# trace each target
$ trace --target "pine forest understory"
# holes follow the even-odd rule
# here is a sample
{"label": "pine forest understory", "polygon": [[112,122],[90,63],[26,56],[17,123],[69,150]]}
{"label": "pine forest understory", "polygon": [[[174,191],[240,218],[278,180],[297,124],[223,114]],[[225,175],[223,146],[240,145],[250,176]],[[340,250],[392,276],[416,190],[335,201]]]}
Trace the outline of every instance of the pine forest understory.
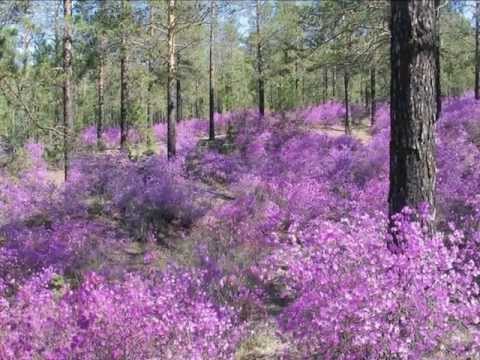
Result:
{"label": "pine forest understory", "polygon": [[0,360],[121,360],[392,359],[480,359],[480,1],[442,0],[321,0],[317,1],[243,0],[5,0],[0,2]]}

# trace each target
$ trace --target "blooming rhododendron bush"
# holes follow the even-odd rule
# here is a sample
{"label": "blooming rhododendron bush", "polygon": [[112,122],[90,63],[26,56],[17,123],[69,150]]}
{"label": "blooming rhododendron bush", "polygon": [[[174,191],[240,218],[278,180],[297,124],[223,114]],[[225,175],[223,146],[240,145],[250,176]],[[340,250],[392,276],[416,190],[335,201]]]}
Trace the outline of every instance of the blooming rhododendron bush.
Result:
{"label": "blooming rhododendron bush", "polygon": [[44,150],[42,145],[32,142],[25,145],[22,158],[23,163],[16,178],[5,172],[0,173],[0,225],[8,222],[25,218],[37,212],[41,212],[45,207],[46,203],[52,200],[56,189],[47,177],[47,165],[43,159],[42,156]]}
{"label": "blooming rhododendron bush", "polygon": [[[291,255],[289,251],[274,252],[266,261],[261,273],[262,277],[275,275],[277,261],[290,265],[290,286],[296,290],[297,295],[280,316],[281,327],[293,335],[302,353],[311,355],[320,354],[333,358],[337,355],[368,357],[390,357],[398,354],[403,357],[420,358],[441,348],[445,341],[460,324],[474,328],[479,325],[478,288],[474,277],[479,275],[478,268],[457,249],[463,240],[458,233],[447,238],[437,237],[431,239],[420,231],[418,224],[399,219],[400,232],[406,244],[397,254],[388,249],[381,235],[384,224],[381,219],[363,218],[354,223],[334,224],[316,223],[303,233],[305,244]],[[472,330],[471,338],[455,350],[459,352],[478,351],[479,334]],[[443,245],[446,239],[450,244],[450,248]],[[296,252],[301,251],[300,258]]]}
{"label": "blooming rhododendron bush", "polygon": [[232,311],[211,302],[204,290],[201,272],[186,272],[173,269],[143,279],[137,276],[128,276],[119,283],[108,283],[102,278],[94,274],[87,274],[81,286],[75,289],[62,288],[56,291],[51,289],[55,273],[49,269],[33,277],[18,290],[15,302],[10,305],[4,299],[0,304],[0,352],[1,358],[24,359],[38,358],[53,359],[140,359],[154,357],[169,359],[184,359],[228,358],[236,339],[235,320]]}
{"label": "blooming rhododendron bush", "polygon": [[[111,127],[110,128],[104,129],[101,134],[101,140],[106,147],[111,148],[115,147],[119,143],[120,139],[120,128]],[[91,147],[97,145],[97,130],[95,126],[90,126],[85,128],[80,135],[80,138],[82,145]],[[140,141],[140,135],[136,129],[129,129],[128,134],[128,141],[131,143],[136,143]]]}
{"label": "blooming rhododendron bush", "polygon": [[[86,145],[73,159],[70,181],[61,186],[52,181],[40,144],[28,144],[24,151],[29,160],[16,176],[4,171],[0,177],[0,359],[213,359],[254,358],[248,347],[258,335],[258,324],[268,324],[279,347],[271,358],[374,359],[407,359],[478,356],[480,352],[479,258],[480,250],[480,131],[478,106],[470,95],[454,100],[447,99],[437,127],[437,201],[438,233],[431,234],[421,226],[425,213],[406,209],[395,218],[397,245],[386,231],[389,153],[389,104],[380,104],[368,142],[350,136],[329,136],[321,129],[342,124],[345,109],[333,102],[297,111],[259,115],[250,110],[216,116],[218,136],[215,144],[205,144],[209,121],[198,118],[178,123],[178,157],[168,162],[163,153],[131,159],[122,152],[89,151],[96,144],[94,128],[85,130],[79,139]],[[164,148],[166,125],[158,124],[151,129],[159,147]],[[103,140],[115,145],[117,130],[106,130]],[[351,111],[359,118],[362,110],[354,106]]]}

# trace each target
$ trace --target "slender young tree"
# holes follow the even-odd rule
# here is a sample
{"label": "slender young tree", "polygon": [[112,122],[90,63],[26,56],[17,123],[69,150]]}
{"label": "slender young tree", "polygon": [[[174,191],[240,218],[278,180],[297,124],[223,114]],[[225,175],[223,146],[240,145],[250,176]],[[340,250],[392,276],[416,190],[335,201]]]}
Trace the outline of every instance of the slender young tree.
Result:
{"label": "slender young tree", "polygon": [[332,69],[332,75],[331,73],[332,83],[332,98],[335,99],[336,97],[336,68],[335,65]]}
{"label": "slender young tree", "polygon": [[63,96],[63,117],[64,157],[64,175],[65,181],[67,181],[69,172],[69,156],[71,140],[71,133],[73,126],[73,110],[72,87],[72,79],[73,75],[72,62],[72,31],[71,27],[72,21],[72,0],[64,0],[64,28],[63,51],[63,67],[64,73]]}
{"label": "slender young tree", "polygon": [[373,64],[370,70],[370,121],[371,127],[375,125],[376,103],[376,68]]}
{"label": "slender young tree", "polygon": [[97,112],[96,127],[97,143],[99,147],[101,145],[101,141],[103,124],[104,112],[104,92],[105,70],[105,64],[102,55],[100,55],[98,61],[99,61],[97,79]]}
{"label": "slender young tree", "polygon": [[297,104],[300,97],[299,96],[299,81],[300,81],[298,73],[299,72],[298,69],[299,68],[298,63],[298,59],[295,59],[295,63],[294,80],[294,100]]}
{"label": "slender young tree", "polygon": [[[416,208],[423,204],[429,204],[433,220],[435,216],[435,188],[436,172],[434,151],[435,143],[436,99],[436,71],[435,36],[436,18],[434,0],[409,0],[407,1],[392,1],[391,6],[391,120],[390,165],[389,212],[390,217],[399,212],[406,206]],[[427,222],[433,231],[434,220]]]}
{"label": "slender young tree", "polygon": [[326,102],[328,98],[328,69],[326,66],[324,69],[323,79],[324,84],[324,88],[323,101]]}
{"label": "slender young tree", "polygon": [[121,27],[121,37],[120,60],[120,85],[121,89],[120,110],[120,148],[124,149],[126,145],[127,133],[128,101],[128,65],[126,37],[127,36],[126,31],[127,7],[126,0],[122,0],[121,7],[121,14],[122,18]]}
{"label": "slender young tree", "polygon": [[365,95],[364,79],[363,74],[360,74],[359,85],[359,101],[360,103],[364,103],[365,102],[365,98],[366,94]]}
{"label": "slender young tree", "polygon": [[[147,96],[146,100],[147,112],[147,119],[149,126],[153,126],[153,114],[151,100],[152,102],[152,93],[154,80],[150,79],[149,78],[147,86]],[[150,1],[149,8],[149,24],[148,28],[149,32],[149,38],[150,42],[153,42],[155,34],[154,21],[155,13],[154,9],[154,5]],[[147,65],[149,74],[153,74],[153,58],[152,53],[149,53]]]}
{"label": "slender young tree", "polygon": [[167,154],[169,159],[175,158],[176,152],[176,129],[177,107],[176,94],[177,88],[176,84],[177,74],[177,66],[176,61],[177,61],[175,37],[176,23],[176,0],[168,0],[168,23],[167,27],[168,49],[168,64],[167,87]]}
{"label": "slender young tree", "polygon": [[210,23],[209,46],[209,140],[211,141],[215,140],[215,134],[214,111],[214,105],[215,107],[214,98],[215,89],[214,82],[214,63],[213,58],[214,36],[215,8],[215,0],[211,0],[210,17]]}
{"label": "slender young tree", "polygon": [[[182,89],[180,76],[178,76],[178,71],[177,69],[176,89],[176,99],[177,109],[176,122],[179,123],[183,117],[182,112]],[[177,63],[180,63],[180,58],[177,52]]]}
{"label": "slender young tree", "polygon": [[347,135],[351,135],[352,130],[351,129],[351,122],[349,110],[349,73],[348,69],[344,69],[344,95],[345,115],[345,134]]}
{"label": "slender young tree", "polygon": [[256,60],[257,64],[257,73],[258,81],[257,85],[258,89],[258,105],[260,116],[263,117],[265,110],[265,103],[264,82],[263,65],[262,50],[261,27],[261,17],[260,0],[256,0],[256,34],[257,56]]}
{"label": "slender young tree", "polygon": [[369,88],[368,83],[368,76],[369,72],[367,72],[367,78],[366,76],[363,82],[364,100],[365,111],[368,113],[369,112],[370,96]]}
{"label": "slender young tree", "polygon": [[194,112],[194,116],[197,118],[201,117],[200,116],[200,108],[199,89],[199,81],[197,78],[195,81],[195,93]]}
{"label": "slender young tree", "polygon": [[[60,66],[62,59],[62,39],[60,31],[60,20],[61,12],[63,4],[57,3],[55,8],[54,19],[54,63],[56,66]],[[55,101],[54,111],[55,125],[61,126],[61,120],[62,106],[63,106],[62,101]],[[57,86],[54,86],[54,94],[55,98],[60,99],[62,97],[60,93],[63,89],[59,90]]]}
{"label": "slender young tree", "polygon": [[480,42],[480,1],[476,0],[475,9],[475,83],[474,85],[475,99],[478,100],[480,99],[480,56],[479,52]]}
{"label": "slender young tree", "polygon": [[[351,135],[352,131],[351,126],[350,112],[349,105],[349,96],[350,74],[350,68],[351,64],[348,63],[348,60],[346,60],[344,66],[344,88],[345,122],[345,135]],[[347,54],[344,55],[350,54],[352,47],[352,33],[351,29],[348,29],[347,37],[346,42]],[[343,14],[342,19],[346,18]]]}
{"label": "slender young tree", "polygon": [[[105,32],[101,28],[98,41],[98,48],[97,52],[98,54],[97,85],[97,105],[96,120],[97,146],[100,147],[101,145],[101,138],[103,129],[104,109],[104,92],[106,51],[106,37]],[[106,9],[106,0],[101,0],[101,4],[100,15],[103,19]]]}

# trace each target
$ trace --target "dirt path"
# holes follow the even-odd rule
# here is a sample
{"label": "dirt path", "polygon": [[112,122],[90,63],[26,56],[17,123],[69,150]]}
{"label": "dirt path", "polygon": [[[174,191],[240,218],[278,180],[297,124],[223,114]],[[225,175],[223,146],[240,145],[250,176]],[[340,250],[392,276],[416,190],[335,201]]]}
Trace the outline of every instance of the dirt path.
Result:
{"label": "dirt path", "polygon": [[53,168],[47,170],[47,178],[58,187],[62,186],[64,183],[64,171],[61,169]]}
{"label": "dirt path", "polygon": [[[359,123],[352,124],[352,136],[360,141],[364,144],[368,143],[371,139],[372,135],[371,136],[370,127],[366,124],[368,124],[369,120],[368,118],[362,118]],[[314,125],[309,128],[316,133],[320,133],[335,137],[341,136],[345,134],[345,129],[343,125]]]}
{"label": "dirt path", "polygon": [[[96,260],[87,266],[92,270],[98,270],[106,268],[113,269],[126,269],[134,271],[149,267],[160,268],[173,259],[188,263],[189,259],[193,259],[194,246],[199,241],[198,237],[208,236],[208,224],[211,220],[212,212],[208,210],[204,216],[196,220],[189,230],[173,224],[168,224],[160,235],[163,244],[171,245],[166,247],[156,243],[141,243],[134,241],[128,241],[128,238],[104,248],[99,248]],[[199,203],[209,203],[210,210],[217,208],[235,199],[235,194],[227,187],[217,182],[209,183],[199,180],[196,186]],[[363,143],[368,143],[372,137],[367,124],[369,119],[363,119],[352,126],[352,135]],[[340,125],[326,126],[322,124],[308,128],[311,132],[326,134],[330,136],[337,137],[344,134],[344,127]],[[50,168],[47,175],[50,181],[60,188],[64,185],[64,176],[63,169],[55,168]],[[112,229],[117,228],[119,232],[124,232],[123,225],[115,219],[107,217],[100,220],[112,222]],[[154,154],[158,155],[164,153],[165,144],[157,141],[152,148]],[[198,138],[199,151],[207,146],[208,138]],[[107,149],[102,154],[111,154],[118,153],[119,149]],[[144,148],[132,150],[141,158]],[[217,139],[224,139],[226,134],[219,134]],[[146,254],[151,260],[145,261]],[[198,166],[193,160],[193,167]]]}

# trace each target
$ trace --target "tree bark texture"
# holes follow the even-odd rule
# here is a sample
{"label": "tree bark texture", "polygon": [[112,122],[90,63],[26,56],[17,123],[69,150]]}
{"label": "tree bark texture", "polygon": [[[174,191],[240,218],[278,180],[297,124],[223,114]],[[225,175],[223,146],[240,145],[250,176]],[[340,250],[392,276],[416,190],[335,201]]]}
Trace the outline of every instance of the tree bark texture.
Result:
{"label": "tree bark texture", "polygon": [[168,0],[168,35],[167,33],[168,41],[168,64],[167,87],[167,154],[169,159],[175,158],[176,152],[176,121],[177,115],[176,92],[177,88],[176,84],[177,74],[175,34],[176,20],[175,12],[176,10],[176,0]]}
{"label": "tree bark texture", "polygon": [[[436,178],[435,155],[435,125],[437,109],[436,98],[437,67],[435,49],[436,36],[435,31],[435,2],[431,0],[411,0],[407,1],[393,1],[391,8],[391,121],[390,166],[389,213],[390,217],[399,212],[406,206],[416,208],[422,204],[429,204],[433,220],[435,216],[435,184]],[[433,227],[434,221],[428,222]]]}
{"label": "tree bark texture", "polygon": [[63,94],[63,113],[64,159],[64,175],[65,181],[67,181],[69,172],[69,157],[71,148],[72,138],[71,140],[74,119],[73,118],[72,80],[73,75],[72,62],[72,0],[64,0],[64,21],[63,58],[64,75]]}

